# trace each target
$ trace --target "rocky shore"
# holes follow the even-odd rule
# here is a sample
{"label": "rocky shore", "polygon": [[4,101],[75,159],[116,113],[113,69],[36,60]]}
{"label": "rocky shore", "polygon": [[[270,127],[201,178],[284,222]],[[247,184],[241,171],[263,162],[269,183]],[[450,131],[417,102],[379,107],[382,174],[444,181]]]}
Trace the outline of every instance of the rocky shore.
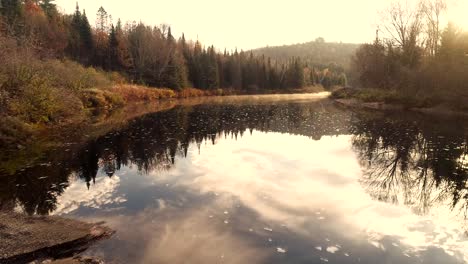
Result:
{"label": "rocky shore", "polygon": [[0,212],[0,263],[62,263],[66,264],[77,263],[102,263],[98,259],[77,257],[78,254],[84,251],[93,243],[99,240],[110,237],[114,232],[102,224],[104,223],[86,223],[70,219],[52,216],[30,216],[9,212]]}

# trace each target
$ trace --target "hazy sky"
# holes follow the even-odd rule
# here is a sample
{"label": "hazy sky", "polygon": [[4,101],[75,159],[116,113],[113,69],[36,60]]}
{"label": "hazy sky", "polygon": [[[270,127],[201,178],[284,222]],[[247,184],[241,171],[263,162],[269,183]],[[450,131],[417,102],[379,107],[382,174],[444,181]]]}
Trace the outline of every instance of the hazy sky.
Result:
{"label": "hazy sky", "polygon": [[[148,24],[157,25],[164,23],[171,25],[174,35],[178,37],[183,31],[188,39],[199,39],[205,45],[215,45],[218,49],[229,48],[250,49],[270,45],[270,46],[306,42],[321,36],[327,41],[337,41],[359,43],[372,41],[375,36],[375,29],[380,20],[379,11],[389,4],[390,0],[298,0],[238,0],[234,1],[216,0],[136,0],[129,1],[116,0],[79,0],[80,9],[86,9],[90,23],[94,24],[97,9],[102,6],[112,15],[115,21],[120,17],[123,22],[130,21],[142,21]],[[468,29],[468,0],[448,0],[452,2],[448,18],[461,27]],[[59,7],[68,14],[74,11],[76,1],[71,0],[55,0]]]}

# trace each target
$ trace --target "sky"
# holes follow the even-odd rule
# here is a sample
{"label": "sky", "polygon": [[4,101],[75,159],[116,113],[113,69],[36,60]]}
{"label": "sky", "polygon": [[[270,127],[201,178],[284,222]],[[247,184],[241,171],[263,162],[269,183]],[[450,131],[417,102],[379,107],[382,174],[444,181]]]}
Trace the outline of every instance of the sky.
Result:
{"label": "sky", "polygon": [[[372,41],[375,37],[375,31],[381,20],[380,12],[389,4],[390,0],[290,0],[286,1],[274,0],[238,0],[234,1],[220,0],[134,0],[130,1],[116,0],[79,0],[80,9],[85,9],[91,24],[94,24],[96,11],[102,5],[115,21],[119,18],[124,22],[129,21],[141,21],[147,24],[154,25],[167,24],[171,26],[173,34],[178,38],[183,32],[187,39],[199,40],[205,45],[213,45],[221,50],[225,48],[231,50],[236,48],[246,50],[267,46],[285,45],[305,42],[314,40],[318,37],[322,37],[329,42],[363,43]],[[468,21],[466,17],[468,10],[468,0],[449,0],[449,11],[446,17],[460,27],[468,31]],[[71,13],[75,10],[76,1],[72,0],[55,0],[62,12]],[[417,0],[407,0],[413,3]]]}

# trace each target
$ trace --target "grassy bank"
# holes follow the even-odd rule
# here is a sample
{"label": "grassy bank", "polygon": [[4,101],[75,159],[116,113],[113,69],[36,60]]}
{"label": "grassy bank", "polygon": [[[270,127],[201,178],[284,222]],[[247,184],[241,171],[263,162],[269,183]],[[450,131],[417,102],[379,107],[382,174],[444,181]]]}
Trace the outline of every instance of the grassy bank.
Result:
{"label": "grassy bank", "polygon": [[391,108],[398,107],[404,109],[426,110],[433,109],[427,112],[443,112],[447,113],[451,112],[456,113],[468,113],[468,106],[467,102],[468,98],[447,95],[447,91],[441,91],[437,93],[426,94],[422,93],[407,92],[393,89],[378,89],[364,88],[360,89],[346,88],[338,89],[332,92],[331,98],[336,99],[352,99],[361,104],[376,103],[384,104]]}
{"label": "grassy bank", "polygon": [[160,99],[186,98],[217,95],[284,93],[294,93],[317,92],[323,91],[322,86],[310,87],[294,90],[251,90],[247,91],[227,89],[220,89],[202,90],[191,88],[178,89],[152,88],[141,85],[129,84],[126,77],[116,72],[108,72],[91,67],[86,67],[79,63],[66,59],[57,59],[52,55],[43,55],[34,45],[26,43],[19,45],[17,39],[10,37],[4,37],[0,36],[0,109],[0,148],[18,148],[32,140],[31,135],[39,131],[57,127],[86,122],[94,118],[96,112],[111,111],[129,105],[140,103],[160,103]]}

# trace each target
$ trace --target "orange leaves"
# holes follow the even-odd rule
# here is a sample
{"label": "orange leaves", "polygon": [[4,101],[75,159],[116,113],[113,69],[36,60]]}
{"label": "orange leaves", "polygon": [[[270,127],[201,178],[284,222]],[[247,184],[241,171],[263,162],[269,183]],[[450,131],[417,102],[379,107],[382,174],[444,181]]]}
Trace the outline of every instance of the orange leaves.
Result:
{"label": "orange leaves", "polygon": [[26,0],[24,8],[27,16],[26,17],[29,15],[39,15],[43,16],[45,14],[35,1],[30,0]]}

